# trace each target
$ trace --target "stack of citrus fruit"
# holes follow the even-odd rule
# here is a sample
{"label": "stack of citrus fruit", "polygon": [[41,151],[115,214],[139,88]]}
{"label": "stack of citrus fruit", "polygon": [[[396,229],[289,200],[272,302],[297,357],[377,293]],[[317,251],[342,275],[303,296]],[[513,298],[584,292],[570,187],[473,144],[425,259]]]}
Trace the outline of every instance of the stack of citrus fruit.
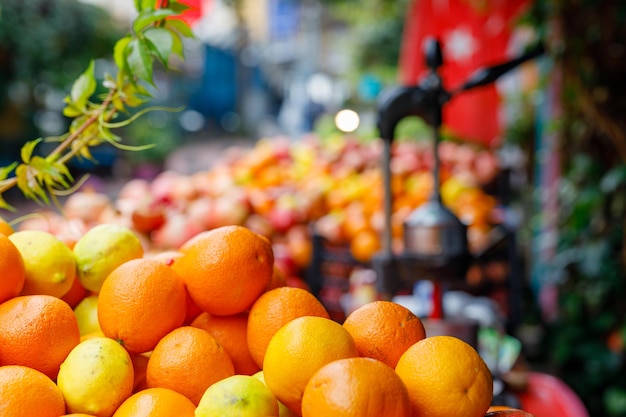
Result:
{"label": "stack of citrus fruit", "polygon": [[297,416],[309,417],[330,416],[388,417],[431,416],[482,417],[492,402],[492,375],[476,351],[462,340],[446,336],[426,337],[421,320],[406,308],[388,301],[371,302],[350,314],[343,324],[332,320],[320,301],[304,288],[287,287],[277,278],[271,242],[243,226],[223,226],[194,236],[174,251],[158,255],[143,253],[141,243],[128,228],[106,224],[90,230],[71,246],[63,246],[55,236],[42,231],[35,237],[17,232],[0,235],[0,415],[9,417],[36,416],[160,417]]}

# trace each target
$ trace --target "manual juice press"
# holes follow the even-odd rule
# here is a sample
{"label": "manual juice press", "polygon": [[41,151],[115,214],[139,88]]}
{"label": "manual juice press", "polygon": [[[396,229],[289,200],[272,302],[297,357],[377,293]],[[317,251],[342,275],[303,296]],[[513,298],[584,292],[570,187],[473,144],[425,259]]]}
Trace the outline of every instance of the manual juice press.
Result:
{"label": "manual juice press", "polygon": [[[372,261],[373,268],[376,272],[378,292],[382,298],[389,299],[403,289],[408,289],[419,280],[430,280],[433,284],[434,291],[432,312],[425,324],[432,334],[454,334],[475,344],[476,323],[445,320],[442,303],[442,287],[464,282],[467,270],[475,256],[468,250],[467,227],[443,204],[440,189],[440,162],[438,148],[441,137],[440,131],[443,121],[443,107],[455,94],[492,83],[505,73],[524,62],[542,54],[544,48],[540,45],[514,60],[498,65],[477,70],[464,84],[454,91],[446,91],[438,69],[444,64],[440,42],[429,38],[425,43],[424,53],[428,73],[417,85],[395,87],[384,92],[379,97],[377,126],[383,143],[382,163],[384,191],[384,230],[382,238],[382,251],[377,254]],[[403,226],[403,254],[393,254],[391,228],[392,207],[391,176],[391,149],[396,127],[401,120],[409,116],[418,116],[432,127],[434,164],[433,169],[434,188],[430,200],[418,207],[407,217]]]}

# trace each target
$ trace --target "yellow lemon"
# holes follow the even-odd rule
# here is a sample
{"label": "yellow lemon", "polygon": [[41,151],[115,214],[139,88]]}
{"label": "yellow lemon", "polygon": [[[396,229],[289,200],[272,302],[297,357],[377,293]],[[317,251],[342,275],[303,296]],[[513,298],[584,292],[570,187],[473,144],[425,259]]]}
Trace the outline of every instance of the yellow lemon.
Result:
{"label": "yellow lemon", "polygon": [[104,337],[94,337],[81,342],[72,350],[61,365],[57,379],[57,384],[63,394],[68,412],[90,414],[100,417],[108,417],[112,415],[122,402],[126,400],[132,393],[134,380],[134,372],[130,355],[121,345],[112,339]]}
{"label": "yellow lemon", "polygon": [[97,307],[98,301],[98,296],[94,294],[84,298],[78,303],[74,309],[74,313],[77,319],[81,337],[91,333],[101,332],[101,330],[98,319]]}
{"label": "yellow lemon", "polygon": [[111,223],[105,223],[96,226],[89,230],[77,240],[73,249],[78,271],[78,278],[83,286],[90,291],[99,292],[103,282],[110,272],[127,261],[143,257],[144,252],[142,243],[137,235],[129,228],[125,226]]}
{"label": "yellow lemon", "polygon": [[32,230],[25,230],[12,233],[9,238],[18,249],[23,258],[26,272],[24,285],[21,295],[34,295],[38,294],[62,297],[70,290],[76,276],[76,265],[73,253],[69,247],[55,235],[44,231]]}
{"label": "yellow lemon", "polygon": [[[282,402],[278,401],[279,412],[278,415],[280,417],[298,417],[298,415],[283,404]],[[254,377],[258,379],[265,384],[265,380],[263,371],[261,370],[252,375]]]}
{"label": "yellow lemon", "polygon": [[221,380],[211,385],[204,393],[196,409],[195,417],[277,417],[279,412],[277,400],[267,386],[257,378],[247,375],[235,375]]}

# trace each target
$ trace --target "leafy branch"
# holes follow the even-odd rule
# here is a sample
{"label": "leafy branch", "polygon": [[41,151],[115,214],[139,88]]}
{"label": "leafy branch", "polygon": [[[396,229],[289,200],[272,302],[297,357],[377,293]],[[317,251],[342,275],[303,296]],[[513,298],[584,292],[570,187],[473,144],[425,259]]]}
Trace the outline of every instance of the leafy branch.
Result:
{"label": "leafy branch", "polygon": [[[107,92],[96,95],[98,85],[95,75],[94,60],[90,62],[89,66],[73,83],[70,93],[65,99],[64,117],[72,118],[68,132],[58,137],[40,138],[26,142],[21,149],[20,160],[0,168],[0,209],[15,210],[3,197],[3,193],[16,186],[25,197],[40,203],[49,204],[51,200],[56,201],[56,196],[70,189],[76,183],[66,163],[74,158],[95,161],[91,153],[91,148],[106,143],[124,151],[141,151],[151,146],[128,146],[111,130],[127,126],[147,111],[166,110],[158,107],[149,107],[131,116],[128,110],[146,104],[152,97],[146,86],[154,86],[153,69],[156,60],[168,69],[172,55],[184,59],[183,38],[194,36],[185,21],[175,18],[186,10],[187,6],[175,0],[134,0],[138,14],[132,23],[130,32],[115,43],[113,54],[117,75],[105,74],[102,83]],[[44,142],[56,142],[57,146],[47,155],[41,156],[35,154],[38,145]]]}

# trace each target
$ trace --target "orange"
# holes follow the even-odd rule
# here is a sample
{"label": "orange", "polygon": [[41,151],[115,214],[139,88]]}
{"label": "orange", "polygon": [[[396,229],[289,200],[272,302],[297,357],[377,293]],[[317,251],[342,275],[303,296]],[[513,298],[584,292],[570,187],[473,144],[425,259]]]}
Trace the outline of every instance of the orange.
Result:
{"label": "orange", "polygon": [[243,313],[227,316],[217,316],[204,312],[191,322],[191,326],[203,329],[207,331],[211,334],[230,356],[234,366],[235,374],[252,375],[260,370],[260,366],[253,360],[248,347],[247,339],[248,313]]}
{"label": "orange", "polygon": [[357,232],[352,238],[349,245],[350,252],[354,259],[361,262],[370,262],[374,255],[380,251],[382,246],[380,237],[377,232],[370,228],[366,228]]}
{"label": "orange", "polygon": [[[149,256],[152,259],[162,262],[167,265],[171,267],[176,261],[176,260],[182,256],[182,252],[175,250],[168,250],[153,254]],[[186,302],[186,306],[187,308],[185,318],[183,323],[187,325],[191,323],[202,311],[193,301],[187,291]]]}
{"label": "orange", "polygon": [[[149,255],[150,258],[161,262],[171,267],[176,261],[176,260],[182,256],[182,252],[175,250],[169,250]],[[187,291],[186,298],[186,313],[185,318],[183,324],[187,325],[191,323],[202,311],[193,301]]]}
{"label": "orange", "polygon": [[376,359],[360,357],[336,360],[320,368],[311,378],[305,388],[302,400],[302,417],[328,416],[339,417],[408,417],[412,414],[407,389],[403,382],[391,367]]}
{"label": "orange", "polygon": [[88,291],[82,284],[79,279],[74,279],[72,285],[69,290],[65,295],[60,298],[68,304],[73,308],[77,306],[80,301],[88,295]]}
{"label": "orange", "polygon": [[302,224],[297,224],[289,228],[285,233],[285,243],[288,252],[298,268],[306,268],[311,262],[313,251],[313,246],[311,233],[308,225]]}
{"label": "orange", "polygon": [[65,405],[62,392],[49,377],[34,369],[25,366],[13,365],[0,366],[0,415],[4,417],[59,417],[65,413]]}
{"label": "orange", "polygon": [[132,393],[138,392],[146,388],[147,388],[146,376],[147,366],[149,359],[149,354],[130,354],[131,359],[133,367],[134,380],[133,389]]}
{"label": "orange", "polygon": [[70,414],[65,414],[60,417],[93,417],[93,415],[82,413],[72,413]]}
{"label": "orange", "polygon": [[1,217],[0,218],[0,233],[6,236],[8,236],[14,233],[14,229],[6,220]]}
{"label": "orange", "polygon": [[280,287],[263,293],[253,305],[248,316],[247,341],[250,353],[257,365],[262,366],[267,347],[273,335],[285,324],[295,318],[305,316],[316,316],[330,318],[328,312],[319,300],[311,293],[305,289],[293,287]]}
{"label": "orange", "polygon": [[248,310],[260,294],[264,292],[270,281],[273,273],[274,258],[271,244],[268,239],[242,226],[231,225],[210,230],[193,238],[189,245],[185,245],[183,256],[176,260],[172,266],[184,280],[192,300],[203,310],[211,314],[222,315],[236,314]]}
{"label": "orange", "polygon": [[277,288],[287,286],[286,274],[274,263],[273,269],[273,273],[271,279],[266,288],[266,292],[267,291]]}
{"label": "orange", "polygon": [[61,364],[69,353],[80,341],[79,327],[74,313],[67,303],[56,297],[47,295],[30,295],[16,297],[0,304],[0,365],[21,365],[30,367],[43,373],[51,379],[55,380]]}
{"label": "orange", "polygon": [[493,396],[493,382],[490,370],[474,348],[463,340],[452,336],[432,336],[421,340],[406,350],[399,360],[395,369],[407,387],[414,415],[426,415],[434,417],[448,417],[453,415],[459,417],[483,417],[491,404]]}
{"label": "orange", "polygon": [[358,352],[352,336],[338,323],[328,318],[312,316],[303,316],[291,320],[277,331],[271,339],[267,349],[263,364],[265,383],[280,401],[297,414],[301,414],[301,401],[306,386],[310,379],[321,367],[335,360],[353,357],[358,357]]}
{"label": "orange", "polygon": [[394,368],[401,355],[414,343],[425,338],[425,330],[421,320],[407,308],[394,302],[381,300],[368,303],[358,308],[348,315],[344,321],[343,326],[353,337],[360,355],[377,359]]}
{"label": "orange", "polygon": [[103,334],[120,342],[131,353],[141,353],[151,351],[161,338],[174,329],[182,325],[186,314],[186,292],[183,281],[173,269],[158,261],[147,258],[139,258],[125,262],[112,271],[104,281],[98,296],[98,318]]}
{"label": "orange", "polygon": [[227,352],[210,333],[205,330],[189,326],[183,326],[172,331],[162,338],[151,353],[146,370],[146,381],[149,388],[160,387],[172,389],[184,395],[197,405],[208,387],[218,381],[235,374],[233,363]]}
{"label": "orange", "polygon": [[177,392],[167,388],[148,388],[134,394],[125,400],[118,408],[113,415],[113,417],[194,417],[195,405],[185,396]]}
{"label": "orange", "polygon": [[514,408],[510,407],[500,406],[491,406],[484,417],[534,417],[533,415],[521,409]]}
{"label": "orange", "polygon": [[23,259],[19,250],[8,237],[0,232],[0,278],[0,303],[19,295],[23,288],[25,281],[25,267]]}
{"label": "orange", "polygon": [[500,405],[492,405],[488,408],[487,413],[498,411],[515,410],[515,408],[510,406]]}

